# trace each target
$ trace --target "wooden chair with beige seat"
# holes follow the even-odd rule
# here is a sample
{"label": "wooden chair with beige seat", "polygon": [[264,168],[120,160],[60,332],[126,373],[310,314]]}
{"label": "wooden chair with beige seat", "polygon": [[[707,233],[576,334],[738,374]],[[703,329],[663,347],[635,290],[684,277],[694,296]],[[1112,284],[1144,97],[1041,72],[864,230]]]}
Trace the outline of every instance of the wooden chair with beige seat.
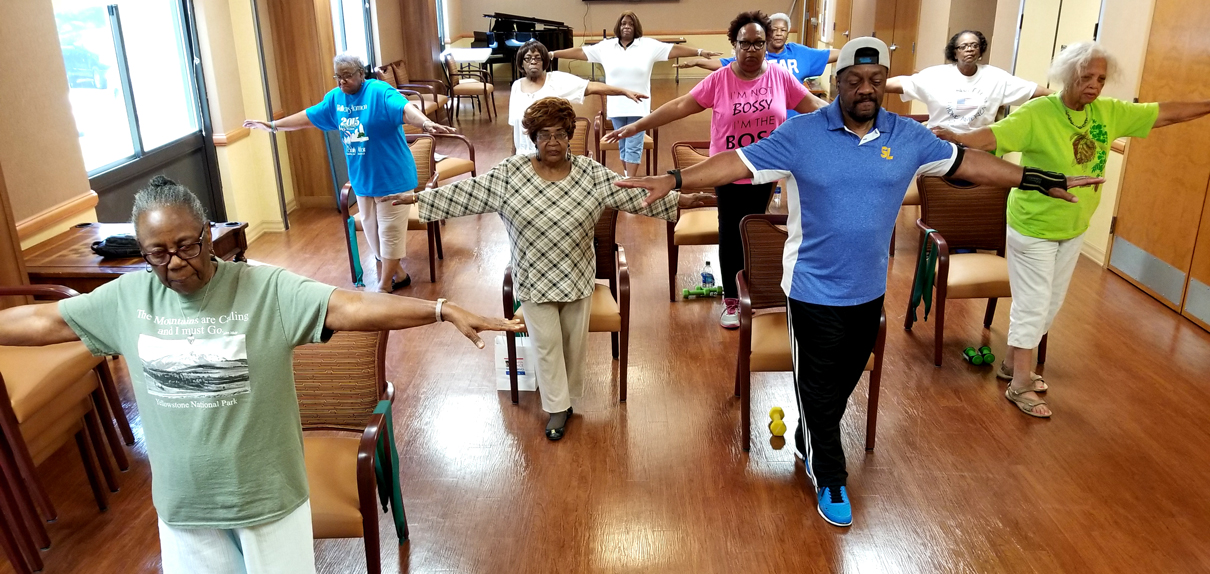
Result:
{"label": "wooden chair with beige seat", "polygon": [[[914,179],[909,185],[901,205],[903,207],[916,206],[918,209],[921,204],[920,194],[917,188],[917,183]],[[897,232],[893,228],[889,251],[889,256],[894,257],[897,239]],[[928,119],[928,114],[911,114],[913,115],[904,116],[922,123],[927,123]]]}
{"label": "wooden chair with beige seat", "polygon": [[[596,253],[596,279],[608,284],[597,283],[591,296],[591,307],[588,332],[611,332],[612,354],[619,363],[619,402],[625,402],[627,397],[628,342],[630,319],[630,281],[628,265],[623,247],[616,243],[616,230],[618,211],[606,207],[595,227],[594,242]],[[515,303],[513,292],[512,267],[505,269],[503,285],[503,309],[505,318],[516,318],[524,322],[524,316],[520,309],[514,311]],[[516,364],[516,348],[515,333],[505,333],[506,338],[509,364]],[[510,369],[511,400],[515,404],[519,403],[518,384],[515,369]]]}
{"label": "wooden chair with beige seat", "polygon": [[440,110],[444,115],[445,124],[451,124],[450,117],[447,112],[449,99],[445,82],[435,79],[426,79],[410,78],[404,60],[399,60],[385,65],[374,70],[377,78],[394,86],[410,101],[420,103],[425,115],[435,120],[441,117],[435,114]]}
{"label": "wooden chair with beige seat", "polygon": [[[669,294],[670,301],[676,301],[676,281],[679,258],[679,247],[683,245],[718,245],[718,224],[717,199],[713,189],[683,189],[682,193],[706,193],[710,195],[703,203],[704,208],[678,211],[678,220],[667,223]],[[671,148],[675,169],[682,170],[701,162],[709,157],[709,141],[683,141],[674,143]]]}
{"label": "wooden chair with beige seat", "polygon": [[498,113],[495,109],[494,86],[487,72],[480,70],[459,70],[452,55],[447,53],[443,58],[443,69],[447,78],[452,115],[448,116],[457,119],[461,100],[467,98],[472,100],[472,110],[477,102],[481,112],[490,98],[490,104],[487,108],[489,122]]}
{"label": "wooden chair with beige seat", "polygon": [[[355,285],[361,283],[362,278],[359,255],[353,230],[363,230],[360,212],[352,213],[352,208],[356,206],[351,183],[346,183],[341,190],[338,202],[341,212],[344,229],[352,279]],[[441,175],[435,169],[434,146],[435,140],[431,134],[406,135],[416,165],[418,186],[416,191],[435,187]],[[443,252],[441,243],[440,228],[437,222],[423,223],[419,221],[418,210],[413,207],[409,211],[408,231],[425,231],[428,239],[428,252],[430,281],[435,283],[437,274],[436,263],[437,259],[443,259]],[[347,227],[351,217],[353,222],[352,228]]]}
{"label": "wooden chair with beige seat", "polygon": [[[1011,296],[1007,261],[1005,257],[1006,227],[1006,203],[1010,189],[960,184],[940,177],[922,176],[916,179],[921,195],[921,218],[917,220],[917,226],[937,251],[934,286],[936,296],[933,304],[934,340],[934,363],[941,367],[947,301],[954,299],[988,299],[984,320],[984,328],[991,328],[998,298]],[[913,324],[913,310],[909,307],[905,320],[905,329],[910,331]],[[1039,350],[1039,363],[1044,362],[1045,336]],[[990,251],[994,252],[951,253],[956,249]]]}
{"label": "wooden chair with beige seat", "polygon": [[393,512],[400,544],[408,538],[406,520],[397,481],[398,461],[390,431],[390,406],[393,399],[393,386],[386,381],[385,358],[389,331],[377,332],[337,332],[327,343],[300,346],[294,352],[294,377],[304,438],[305,461],[309,486],[314,539],[364,538],[367,572],[374,574],[381,572],[378,496],[383,492],[382,509],[386,511],[388,499]]}
{"label": "wooden chair with beige seat", "polygon": [[[36,472],[36,467],[74,438],[98,507],[103,511],[109,507],[105,486],[113,493],[119,488],[110,455],[124,471],[130,466],[117,430],[114,426],[102,381],[110,376],[105,358],[93,356],[81,341],[38,347],[0,347],[0,430],[3,434],[5,478],[19,498],[8,520],[19,524],[40,549],[50,544],[43,522],[54,520],[59,516]],[[0,287],[0,297],[23,296],[55,301],[75,296],[75,292],[65,287],[40,285],[16,287]]]}
{"label": "wooden chair with beige seat", "polygon": [[[741,446],[746,452],[751,444],[751,372],[794,371],[787,321],[786,296],[781,287],[783,268],[782,258],[787,232],[784,228],[787,218],[785,214],[759,214],[746,216],[740,223],[744,254],[744,269],[737,274],[737,288],[740,301],[740,334],[735,393],[741,400]],[[868,394],[865,449],[873,450],[875,445],[877,413],[885,343],[886,318],[883,311],[874,349],[864,369],[870,373]]]}
{"label": "wooden chair with beige seat", "polygon": [[[435,143],[446,141],[454,142],[458,146],[465,147],[468,157],[461,157],[450,155],[444,156],[436,162],[435,168],[438,175],[437,186],[449,184],[455,177],[468,174],[472,177],[477,176],[477,168],[474,145],[465,136],[458,134],[449,134],[435,133],[427,134],[435,139]],[[425,133],[419,128],[406,123],[403,128],[406,135],[421,135]]]}
{"label": "wooden chair with beige seat", "polygon": [[575,131],[569,142],[569,151],[574,155],[578,155],[587,157],[591,157],[589,151],[590,124],[588,119],[583,117],[576,117],[575,122]]}
{"label": "wooden chair with beige seat", "polygon": [[[604,166],[606,162],[606,151],[619,151],[619,142],[605,142],[604,136],[615,129],[611,121],[605,117],[606,101],[605,96],[599,96],[601,101],[600,110],[597,114],[593,123],[593,133],[597,146],[596,160]],[[646,132],[643,137],[643,151],[645,163],[646,175],[653,175],[658,170],[659,144],[659,128],[654,128]],[[638,174],[629,174],[634,177]]]}

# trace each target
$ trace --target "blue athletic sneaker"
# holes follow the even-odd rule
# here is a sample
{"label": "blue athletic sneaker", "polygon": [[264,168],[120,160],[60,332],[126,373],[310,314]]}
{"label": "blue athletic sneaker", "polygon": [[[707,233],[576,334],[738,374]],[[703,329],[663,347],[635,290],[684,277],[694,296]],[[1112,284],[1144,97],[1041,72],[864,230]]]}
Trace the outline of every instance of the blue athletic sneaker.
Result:
{"label": "blue athletic sneaker", "polygon": [[833,525],[846,527],[852,525],[852,514],[850,501],[845,486],[829,486],[818,489],[818,512],[827,522]]}

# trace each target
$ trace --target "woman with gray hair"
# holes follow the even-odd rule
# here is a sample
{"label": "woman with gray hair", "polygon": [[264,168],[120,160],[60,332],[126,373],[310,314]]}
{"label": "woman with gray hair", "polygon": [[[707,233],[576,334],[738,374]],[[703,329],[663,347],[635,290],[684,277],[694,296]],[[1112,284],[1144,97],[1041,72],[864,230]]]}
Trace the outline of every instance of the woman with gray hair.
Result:
{"label": "woman with gray hair", "polygon": [[[1022,165],[1074,175],[1103,176],[1112,141],[1120,137],[1145,137],[1153,129],[1210,115],[1210,100],[1190,102],[1132,103],[1100,96],[1105,84],[1118,71],[1114,57],[1097,41],[1072,44],[1056,56],[1049,71],[1052,80],[1063,85],[1062,91],[1029,101],[1000,122],[962,135],[941,127],[933,129],[938,136],[966,146],[997,153],[1022,152]],[[1079,202],[1058,201],[1041,194],[1013,188],[1008,199],[1007,255],[1012,295],[1008,338],[1009,354],[996,376],[1011,381],[1004,395],[1027,415],[1046,418],[1052,413],[1038,393],[1047,391],[1047,384],[1031,370],[1033,353],[1063,303],[1089,222],[1100,201],[1100,186],[1072,189]]]}
{"label": "woman with gray hair", "polygon": [[416,167],[401,127],[407,123],[430,133],[453,133],[454,129],[429,120],[418,105],[410,102],[388,83],[373,79],[366,80],[365,67],[358,56],[343,52],[333,60],[337,88],[328,92],[320,103],[278,121],[246,120],[243,127],[273,132],[297,130],[312,127],[327,131],[339,130],[345,151],[350,181],[356,197],[370,251],[380,262],[377,285],[372,290],[379,292],[391,292],[410,284],[410,278],[403,268],[402,260],[406,255],[406,234],[410,208],[394,204],[395,197],[418,187]]}

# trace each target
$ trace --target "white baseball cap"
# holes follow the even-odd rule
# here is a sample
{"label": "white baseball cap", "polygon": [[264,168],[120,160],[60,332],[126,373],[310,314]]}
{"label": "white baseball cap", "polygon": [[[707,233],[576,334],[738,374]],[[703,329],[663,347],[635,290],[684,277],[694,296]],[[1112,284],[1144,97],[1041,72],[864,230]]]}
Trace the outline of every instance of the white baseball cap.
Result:
{"label": "white baseball cap", "polygon": [[860,37],[849,41],[841,48],[836,65],[837,72],[850,66],[860,64],[879,64],[889,69],[890,59],[889,50],[883,41],[875,37]]}

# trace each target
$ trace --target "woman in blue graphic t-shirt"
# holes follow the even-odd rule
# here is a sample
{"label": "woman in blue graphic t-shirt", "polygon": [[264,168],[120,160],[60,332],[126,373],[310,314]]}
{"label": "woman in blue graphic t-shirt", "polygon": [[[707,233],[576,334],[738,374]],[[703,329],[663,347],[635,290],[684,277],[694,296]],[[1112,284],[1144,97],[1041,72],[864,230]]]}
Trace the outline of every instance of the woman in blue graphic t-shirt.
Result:
{"label": "woman in blue graphic t-shirt", "polygon": [[365,78],[365,66],[357,56],[345,53],[334,57],[334,69],[338,87],[327,93],[320,103],[278,121],[246,120],[243,127],[275,132],[281,130],[288,131],[314,127],[327,131],[339,130],[346,155],[349,176],[362,218],[363,226],[371,252],[381,263],[377,286],[370,289],[380,292],[391,292],[410,284],[410,278],[403,268],[402,260],[406,255],[406,234],[410,207],[394,204],[395,196],[417,188],[417,170],[401,127],[405,123],[419,127],[429,133],[454,133],[453,128],[430,121],[418,105],[411,103],[387,82]]}

